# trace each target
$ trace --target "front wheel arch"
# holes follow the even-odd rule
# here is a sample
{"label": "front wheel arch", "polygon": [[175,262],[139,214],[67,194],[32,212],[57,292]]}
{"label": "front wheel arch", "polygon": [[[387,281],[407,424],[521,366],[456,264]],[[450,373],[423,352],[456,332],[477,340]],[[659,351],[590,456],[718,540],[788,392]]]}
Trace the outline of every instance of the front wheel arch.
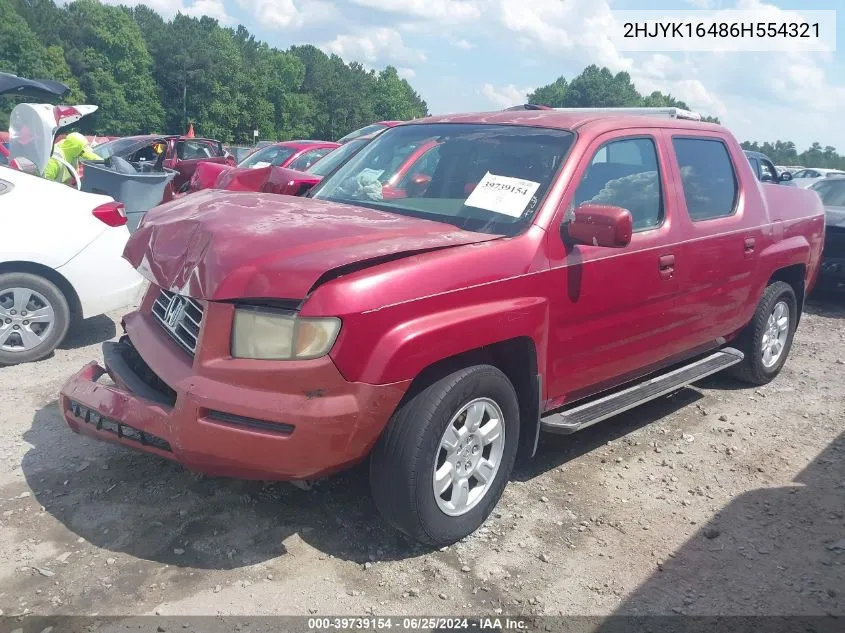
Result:
{"label": "front wheel arch", "polygon": [[[386,521],[415,540],[437,546],[449,545],[469,535],[484,522],[498,502],[510,476],[515,459],[520,435],[519,410],[516,394],[511,383],[501,371],[491,365],[474,365],[451,373],[416,393],[398,407],[372,453],[370,463],[370,484],[375,504]],[[503,431],[504,445],[496,469],[485,469],[488,475],[476,475],[476,464],[467,462],[468,472],[459,473],[450,480],[454,487],[438,489],[442,450],[452,450],[459,461],[471,460],[477,446],[468,446],[483,437],[485,425],[471,425],[469,417],[463,421],[455,419],[456,414],[480,399],[488,399],[496,404],[502,414],[500,424]],[[481,497],[459,514],[451,515],[444,511],[437,497],[440,493],[453,500],[460,484],[465,491],[480,488]],[[449,449],[444,449],[444,433],[453,424],[463,424],[463,436],[455,435]]]}
{"label": "front wheel arch", "polygon": [[416,375],[402,400],[404,402],[432,383],[458,370],[481,364],[491,365],[502,371],[512,384],[517,394],[520,413],[520,442],[517,459],[522,460],[532,457],[536,451],[540,428],[540,417],[544,395],[542,388],[542,376],[538,361],[537,349],[534,340],[527,336],[520,336],[477,348],[438,360],[424,368]]}

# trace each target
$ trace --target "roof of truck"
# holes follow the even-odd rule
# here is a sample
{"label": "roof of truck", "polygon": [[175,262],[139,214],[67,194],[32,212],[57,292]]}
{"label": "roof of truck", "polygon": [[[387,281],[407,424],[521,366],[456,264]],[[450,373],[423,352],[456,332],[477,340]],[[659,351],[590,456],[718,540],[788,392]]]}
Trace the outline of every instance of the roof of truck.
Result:
{"label": "roof of truck", "polygon": [[412,125],[428,123],[476,123],[532,126],[554,128],[566,130],[576,130],[586,126],[611,129],[620,129],[638,127],[649,127],[714,131],[725,132],[725,128],[721,125],[684,119],[602,112],[568,112],[564,110],[524,110],[520,111],[501,111],[452,114],[433,116],[404,123],[403,125]]}

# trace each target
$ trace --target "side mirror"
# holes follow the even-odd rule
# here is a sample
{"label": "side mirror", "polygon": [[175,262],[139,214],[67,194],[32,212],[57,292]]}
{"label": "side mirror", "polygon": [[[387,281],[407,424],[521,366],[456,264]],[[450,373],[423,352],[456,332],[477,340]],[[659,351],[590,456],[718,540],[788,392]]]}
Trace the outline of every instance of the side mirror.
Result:
{"label": "side mirror", "polygon": [[570,220],[561,224],[561,231],[564,241],[569,243],[614,248],[621,248],[626,246],[630,243],[632,235],[632,216],[628,210],[617,206],[587,203],[576,207]]}
{"label": "side mirror", "polygon": [[779,182],[785,182],[790,181],[794,178],[793,177],[791,173],[787,171],[788,172],[783,172],[779,177]]}

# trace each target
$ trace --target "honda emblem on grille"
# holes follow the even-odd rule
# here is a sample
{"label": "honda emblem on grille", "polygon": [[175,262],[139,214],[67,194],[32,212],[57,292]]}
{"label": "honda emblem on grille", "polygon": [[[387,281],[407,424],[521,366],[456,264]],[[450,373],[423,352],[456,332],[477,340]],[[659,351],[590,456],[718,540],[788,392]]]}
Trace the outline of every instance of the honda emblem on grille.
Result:
{"label": "honda emblem on grille", "polygon": [[179,295],[173,295],[165,311],[163,320],[169,328],[174,329],[183,317],[186,307],[186,302],[185,298]]}

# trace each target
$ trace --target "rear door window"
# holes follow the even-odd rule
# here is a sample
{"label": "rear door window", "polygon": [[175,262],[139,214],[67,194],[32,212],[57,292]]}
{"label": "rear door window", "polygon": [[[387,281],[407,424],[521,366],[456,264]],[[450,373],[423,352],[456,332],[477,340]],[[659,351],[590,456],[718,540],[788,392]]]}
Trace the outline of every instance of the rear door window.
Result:
{"label": "rear door window", "polygon": [[730,216],[734,213],[738,196],[738,186],[735,171],[726,145],[719,139],[707,138],[673,137],[673,144],[681,174],[682,185],[688,213],[693,221],[701,221]]}

